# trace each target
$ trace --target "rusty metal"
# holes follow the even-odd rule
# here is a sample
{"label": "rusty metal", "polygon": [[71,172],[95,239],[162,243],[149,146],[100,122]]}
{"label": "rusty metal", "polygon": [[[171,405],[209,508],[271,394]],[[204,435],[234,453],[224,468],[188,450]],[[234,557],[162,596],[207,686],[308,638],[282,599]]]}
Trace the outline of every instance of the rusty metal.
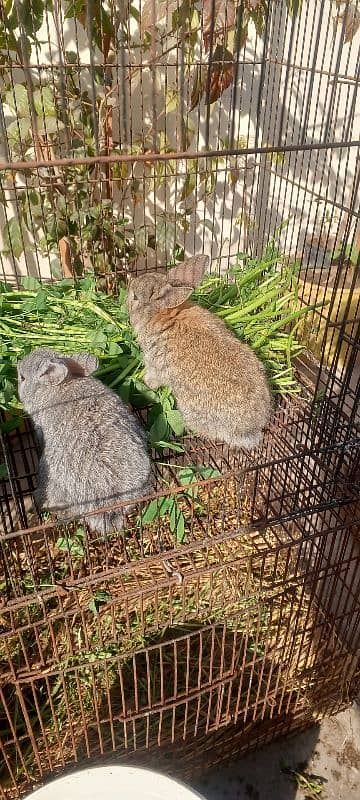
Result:
{"label": "rusty metal", "polygon": [[[304,277],[314,285],[314,266],[319,266],[330,305],[314,312],[314,327],[324,322],[326,343],[332,346],[331,359],[301,356],[297,366],[302,395],[279,402],[260,448],[251,454],[190,436],[183,437],[184,452],[164,458],[153,452],[155,495],[140,498],[123,533],[100,537],[85,526],[87,517],[68,523],[41,519],[32,505],[39,457],[30,422],[11,431],[0,428],[0,515],[0,798],[10,800],[57,771],[79,764],[115,759],[167,770],[186,778],[344,708],[360,688],[359,399],[360,306],[356,266],[349,267],[348,255],[359,247],[359,141],[356,115],[360,73],[357,39],[345,41],[348,2],[343,17],[329,0],[301,5],[300,16],[292,16],[286,2],[267,4],[262,38],[253,28],[251,46],[242,45],[242,24],[251,4],[235,2],[233,83],[211,104],[214,70],[220,83],[224,74],[218,59],[217,0],[208,0],[207,50],[203,41],[205,5],[139,0],[139,15],[148,14],[147,35],[132,43],[124,6],[110,9],[119,16],[116,37],[109,34],[101,14],[96,47],[93,43],[99,3],[87,0],[69,38],[60,0],[45,10],[49,54],[27,45],[29,23],[16,0],[20,39],[16,52],[7,47],[0,69],[5,89],[12,92],[19,81],[25,87],[31,126],[31,142],[18,123],[10,136],[1,88],[0,117],[1,145],[0,182],[12,209],[1,205],[5,225],[32,191],[48,196],[58,240],[57,198],[62,197],[64,222],[77,222],[80,252],[85,249],[81,218],[82,209],[99,202],[101,250],[107,252],[106,206],[116,211],[110,225],[137,214],[145,233],[152,231],[152,266],[164,267],[174,255],[166,242],[172,224],[176,243],[189,255],[205,243],[218,269],[226,269],[241,248],[259,256],[283,219],[282,200],[303,224],[289,228],[281,240],[285,257],[299,259]],[[0,251],[0,264],[5,280],[19,281],[19,272],[50,280],[44,270],[52,252],[47,242],[43,259],[28,247],[20,270],[16,259]],[[56,119],[56,148],[46,127],[47,119],[33,91],[49,85],[60,111]],[[184,516],[184,540],[180,543],[158,507],[163,497],[175,498]],[[179,484],[178,466],[214,466],[220,474],[192,485]],[[193,67],[204,71],[202,100],[190,111]],[[82,203],[72,203],[74,169],[85,168]],[[183,193],[185,176],[195,175],[194,204],[190,211]],[[174,26],[170,44],[157,21],[164,10]],[[155,497],[159,511],[152,523],[144,523],[141,513]],[[201,187],[205,172],[213,188],[207,209]],[[173,90],[180,100],[175,112],[165,112]],[[218,21],[227,36],[231,6]],[[191,59],[186,48],[191,36],[199,37]],[[187,11],[199,13],[187,30]],[[190,226],[198,213],[203,230]],[[53,36],[48,32],[51,13],[54,18]],[[30,229],[38,224],[29,210]]]}
{"label": "rusty metal", "polygon": [[[122,155],[113,154],[109,156],[80,157],[76,159],[76,164],[94,166],[98,164],[148,162],[179,160],[189,160],[197,158],[205,159],[230,156],[261,155],[276,153],[293,153],[349,148],[358,148],[360,144],[360,138],[344,142],[314,143],[300,145],[288,145],[261,147],[248,147],[228,149],[203,150],[162,153],[148,152],[134,156],[130,154]],[[59,159],[10,162],[0,161],[0,171],[21,171],[31,169],[74,166],[74,158]]]}

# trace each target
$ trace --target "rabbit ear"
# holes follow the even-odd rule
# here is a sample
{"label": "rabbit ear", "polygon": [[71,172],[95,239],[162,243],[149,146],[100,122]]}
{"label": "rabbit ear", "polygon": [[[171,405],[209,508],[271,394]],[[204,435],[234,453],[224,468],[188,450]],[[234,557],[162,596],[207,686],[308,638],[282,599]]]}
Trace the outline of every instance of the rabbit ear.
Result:
{"label": "rabbit ear", "polygon": [[86,377],[90,375],[97,370],[99,363],[98,359],[94,356],[90,354],[86,353],[77,353],[73,354],[66,359],[70,371],[72,376],[77,377]]}
{"label": "rabbit ear", "polygon": [[168,309],[174,308],[184,303],[191,295],[193,291],[193,287],[189,286],[174,286],[168,282],[161,293],[161,301],[164,307]]}
{"label": "rabbit ear", "polygon": [[194,288],[200,284],[206,269],[209,263],[209,257],[205,255],[200,255],[188,259],[170,270],[168,274],[168,279],[173,286],[190,286]]}
{"label": "rabbit ear", "polygon": [[44,377],[46,381],[52,385],[59,385],[64,382],[70,372],[66,363],[62,361],[48,361],[45,367],[42,371],[40,377]]}

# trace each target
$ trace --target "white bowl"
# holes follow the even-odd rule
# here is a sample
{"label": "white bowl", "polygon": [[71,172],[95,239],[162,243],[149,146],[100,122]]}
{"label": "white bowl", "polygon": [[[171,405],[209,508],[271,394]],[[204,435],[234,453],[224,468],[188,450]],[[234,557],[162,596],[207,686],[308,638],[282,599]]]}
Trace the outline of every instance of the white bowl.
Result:
{"label": "white bowl", "polygon": [[31,794],[28,800],[105,800],[147,800],[205,800],[197,792],[166,776],[150,770],[127,766],[104,766],[78,771],[53,780]]}

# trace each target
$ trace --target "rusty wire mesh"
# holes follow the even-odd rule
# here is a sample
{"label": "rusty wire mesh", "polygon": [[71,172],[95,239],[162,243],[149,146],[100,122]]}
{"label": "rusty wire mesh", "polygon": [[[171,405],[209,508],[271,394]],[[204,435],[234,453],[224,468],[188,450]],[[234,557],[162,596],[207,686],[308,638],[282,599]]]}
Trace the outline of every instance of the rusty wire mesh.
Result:
{"label": "rusty wire mesh", "polygon": [[[2,427],[1,443],[6,475],[1,477],[0,796],[16,796],[47,774],[90,758],[113,757],[156,764],[185,776],[305,725],[348,704],[359,684],[360,583],[359,503],[359,292],[355,258],[359,259],[359,120],[356,101],[359,86],[358,3],[263,3],[177,2],[120,4],[17,2],[1,5],[1,59],[0,168],[3,241],[0,256],[3,279],[17,284],[25,274],[46,281],[92,273],[112,292],[126,273],[162,266],[202,249],[212,257],[212,269],[225,270],[241,249],[260,254],[279,223],[291,218],[280,234],[283,253],[302,262],[303,302],[315,301],[323,288],[329,305],[314,313],[315,325],[322,325],[323,340],[316,357],[303,356],[296,367],[303,387],[301,396],[281,401],[257,453],[246,454],[191,436],[184,437],[184,453],[152,453],[159,509],[151,523],[141,523],[146,497],[130,514],[126,531],[103,539],[88,531],[85,520],[66,524],[40,520],[32,506],[38,455],[30,424]],[[221,475],[191,486],[186,495],[178,479],[178,467],[195,464],[215,467]],[[181,545],[160,512],[162,497],[174,497],[185,521]],[[14,219],[20,219],[16,237],[8,234]]]}

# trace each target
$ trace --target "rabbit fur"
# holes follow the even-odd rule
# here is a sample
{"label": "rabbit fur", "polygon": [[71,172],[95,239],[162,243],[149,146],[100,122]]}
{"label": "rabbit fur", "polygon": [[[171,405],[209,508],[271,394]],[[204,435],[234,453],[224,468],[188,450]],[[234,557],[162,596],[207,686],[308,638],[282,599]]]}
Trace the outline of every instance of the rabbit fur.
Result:
{"label": "rabbit fur", "polygon": [[[95,357],[84,353],[65,356],[50,349],[42,348],[32,352],[18,363],[18,392],[25,409],[32,417],[42,452],[39,464],[38,485],[35,496],[38,506],[55,512],[63,519],[77,517],[87,512],[124,501],[133,500],[150,492],[150,461],[147,453],[145,435],[140,425],[118,396],[96,379],[88,376],[98,368],[98,362]],[[104,534],[123,528],[125,523],[124,510],[118,510],[87,517],[89,528]]]}
{"label": "rabbit fur", "polygon": [[253,448],[259,444],[271,410],[271,397],[263,366],[249,346],[239,341],[220,319],[207,310],[191,303],[189,298],[194,288],[201,283],[209,258],[202,255],[188,260],[170,270],[166,274],[150,273],[132,278],[129,284],[128,305],[131,322],[136,331],[143,351],[146,371],[145,380],[152,390],[167,384],[172,390],[187,427],[200,434],[226,443],[232,447]]}

